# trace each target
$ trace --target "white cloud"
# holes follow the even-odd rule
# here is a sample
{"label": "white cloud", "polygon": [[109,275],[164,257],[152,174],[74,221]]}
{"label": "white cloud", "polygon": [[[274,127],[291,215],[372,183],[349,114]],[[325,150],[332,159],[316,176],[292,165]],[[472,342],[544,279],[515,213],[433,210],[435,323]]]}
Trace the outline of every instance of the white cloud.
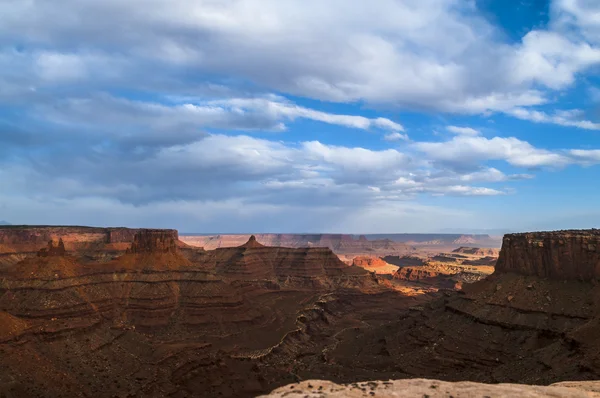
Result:
{"label": "white cloud", "polygon": [[[225,225],[237,227],[234,219],[254,220],[279,214],[299,228],[361,227],[381,231],[397,222],[432,223],[436,215],[464,222],[466,215],[413,203],[420,195],[485,196],[510,194],[515,180],[533,177],[528,174],[514,174],[514,168],[549,168],[600,163],[598,149],[544,149],[516,137],[483,135],[471,126],[448,126],[449,140],[422,142],[411,132],[411,142],[398,119],[373,116],[372,109],[403,110],[482,115],[498,112],[526,121],[597,130],[600,124],[584,118],[578,110],[552,111],[552,103],[600,62],[600,3],[583,0],[553,0],[548,28],[530,31],[514,42],[505,41],[503,34],[476,9],[477,2],[457,0],[384,0],[373,2],[354,0],[197,0],[154,0],[150,8],[145,0],[88,2],[73,0],[0,2],[0,101],[20,108],[19,114],[0,135],[0,155],[1,204],[7,203],[27,218],[19,199],[25,198],[41,221],[44,200],[51,214],[68,215],[70,205],[84,221],[97,210],[108,215],[112,206],[121,217],[131,210],[134,223],[153,212],[160,221],[174,215],[182,223],[188,223],[180,208],[218,226],[215,216],[223,217]],[[401,148],[381,150],[344,143],[328,136],[313,141],[282,134],[276,138],[295,142],[260,139],[231,132],[281,132],[301,119],[361,130],[377,130],[386,141],[407,140]],[[367,117],[333,107],[318,100],[371,107]],[[322,223],[315,227],[306,220],[313,218]],[[221,129],[230,134],[210,134]]]}
{"label": "white cloud", "polygon": [[389,149],[380,151],[376,151],[358,147],[353,148],[325,145],[317,141],[303,143],[302,147],[309,159],[312,159],[326,164],[339,166],[347,171],[378,172],[388,172],[392,173],[399,168],[405,169],[414,167],[411,158],[405,154],[393,149]]}
{"label": "white cloud", "polygon": [[430,191],[439,194],[453,194],[463,196],[491,196],[504,195],[505,192],[494,189],[482,187],[476,187],[460,185],[455,185],[446,187],[434,189],[430,189]]}
{"label": "white cloud", "polygon": [[281,97],[275,96],[247,98],[231,98],[224,100],[213,100],[188,102],[189,98],[167,104],[152,102],[127,100],[103,94],[87,98],[70,99],[49,105],[41,105],[36,108],[36,116],[42,121],[50,121],[58,125],[111,136],[115,141],[128,143],[132,145],[169,145],[197,140],[204,136],[203,130],[212,128],[251,131],[255,130],[280,132],[287,129],[286,123],[301,118],[313,120],[324,123],[365,130],[379,129],[397,134],[404,130],[402,125],[385,118],[368,118],[356,115],[333,114],[299,106]]}
{"label": "white cloud", "polygon": [[527,142],[511,137],[506,138],[500,137],[494,137],[490,139],[483,137],[457,136],[446,142],[427,142],[415,143],[413,147],[427,155],[430,159],[461,167],[477,165],[480,161],[497,160],[503,160],[514,166],[523,167],[560,167],[569,163],[569,159],[564,155],[541,149],[536,148]]}
{"label": "white cloud", "polygon": [[[210,101],[206,105],[223,107],[241,113],[249,111],[259,113],[263,112],[275,118],[293,120],[297,118],[304,118],[331,124],[335,124],[351,128],[364,129],[375,127],[396,132],[404,131],[404,127],[400,124],[383,117],[372,119],[360,116],[333,114],[306,108],[294,104],[281,97],[273,96],[270,98],[237,98],[224,100]],[[196,105],[188,105],[188,107],[193,107]]]}
{"label": "white cloud", "polygon": [[593,122],[588,120],[580,119],[581,112],[576,110],[566,111],[558,111],[553,115],[549,115],[544,112],[522,108],[515,108],[506,112],[506,113],[519,119],[531,121],[537,123],[549,123],[569,127],[573,127],[590,130],[600,130],[600,123]]}
{"label": "white cloud", "polygon": [[[361,1],[271,0],[232,0],[220,1],[155,0],[150,10],[138,1],[89,3],[72,0],[58,0],[49,5],[45,0],[1,3],[0,41],[23,43],[33,62],[37,62],[42,81],[31,81],[32,85],[44,84],[43,80],[86,79],[91,86],[108,81],[159,91],[191,76],[229,76],[235,81],[248,81],[267,90],[324,100],[346,102],[363,101],[370,104],[473,114],[507,110],[549,102],[549,91],[571,86],[578,74],[600,63],[600,50],[596,47],[598,6],[575,0],[555,0],[549,29],[528,32],[519,43],[502,42],[497,28],[478,13],[474,3],[455,0],[392,1],[386,0],[367,5]],[[345,125],[362,125],[362,121],[341,119],[317,114],[307,115],[302,109],[286,110],[291,115],[328,120]],[[387,120],[370,124],[401,132],[401,126]],[[110,77],[98,72],[113,71]],[[56,9],[61,9],[61,18],[56,17]],[[179,84],[177,90],[183,90],[187,84]],[[191,78],[188,87],[196,82]]]}
{"label": "white cloud", "polygon": [[393,132],[385,135],[384,138],[385,141],[394,142],[394,141],[407,140],[408,138],[409,137],[405,134],[402,134],[397,132]]}
{"label": "white cloud", "polygon": [[590,42],[596,44],[600,43],[600,7],[597,2],[590,0],[554,0],[551,5],[554,28],[560,31],[569,32],[575,31],[580,33]]}
{"label": "white cloud", "polygon": [[585,165],[592,164],[596,164],[600,163],[600,150],[596,149],[594,150],[569,150],[569,154],[578,162]]}
{"label": "white cloud", "polygon": [[445,128],[450,132],[459,135],[476,136],[480,134],[479,130],[474,129],[469,127],[448,126]]}
{"label": "white cloud", "polygon": [[600,62],[600,49],[596,48],[585,42],[574,42],[558,33],[545,31],[531,31],[522,38],[522,46],[518,49],[513,61],[514,63],[511,68],[514,72],[510,77],[518,84],[532,82],[542,84],[553,89],[560,89],[573,83],[575,79],[576,74]]}

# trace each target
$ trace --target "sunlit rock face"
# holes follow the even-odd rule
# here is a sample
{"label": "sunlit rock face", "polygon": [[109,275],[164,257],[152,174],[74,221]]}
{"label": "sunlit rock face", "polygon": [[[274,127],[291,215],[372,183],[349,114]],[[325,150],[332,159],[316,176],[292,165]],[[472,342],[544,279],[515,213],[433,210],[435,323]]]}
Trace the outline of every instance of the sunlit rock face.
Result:
{"label": "sunlit rock face", "polygon": [[600,230],[583,230],[510,234],[505,236],[499,259],[496,265],[496,273],[502,273],[510,272],[525,275],[531,275],[556,279],[568,279],[591,280],[600,277]]}

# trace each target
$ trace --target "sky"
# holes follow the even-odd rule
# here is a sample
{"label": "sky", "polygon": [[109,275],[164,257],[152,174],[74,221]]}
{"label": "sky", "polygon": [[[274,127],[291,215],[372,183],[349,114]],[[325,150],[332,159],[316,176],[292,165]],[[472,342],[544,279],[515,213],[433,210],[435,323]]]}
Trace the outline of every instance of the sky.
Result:
{"label": "sky", "polygon": [[291,232],[374,233],[588,228],[600,226],[600,22],[600,2],[591,0],[197,0],[0,0],[0,219],[13,224],[46,224],[177,228],[182,232],[214,233]]}

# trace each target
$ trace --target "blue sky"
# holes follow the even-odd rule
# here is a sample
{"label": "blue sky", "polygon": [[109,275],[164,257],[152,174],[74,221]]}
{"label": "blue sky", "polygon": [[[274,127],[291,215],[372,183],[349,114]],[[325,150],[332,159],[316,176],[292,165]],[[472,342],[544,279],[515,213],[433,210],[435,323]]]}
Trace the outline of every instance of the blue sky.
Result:
{"label": "blue sky", "polygon": [[587,228],[600,225],[600,211],[596,205],[600,190],[600,3],[588,0],[514,1],[486,0],[327,0],[175,0],[82,2],[74,0],[0,2],[0,218],[15,224],[70,224],[172,227],[184,232],[325,232],[372,233]]}

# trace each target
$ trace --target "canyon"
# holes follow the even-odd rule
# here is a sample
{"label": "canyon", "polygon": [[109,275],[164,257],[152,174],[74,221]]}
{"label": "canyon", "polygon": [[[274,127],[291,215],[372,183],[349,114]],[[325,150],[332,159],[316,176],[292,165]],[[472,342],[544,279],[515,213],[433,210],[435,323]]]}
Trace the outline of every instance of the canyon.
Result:
{"label": "canyon", "polygon": [[[4,227],[0,229],[0,396],[56,397],[257,396],[291,383],[305,382],[303,391],[312,394],[306,381],[325,378],[340,385],[367,381],[422,378],[452,382],[551,384],[555,382],[597,380],[600,375],[600,345],[595,337],[600,330],[600,291],[597,284],[600,255],[599,231],[566,231],[506,235],[495,268],[483,259],[496,257],[493,248],[468,247],[460,242],[438,251],[410,250],[379,256],[368,250],[343,262],[329,246],[290,247],[266,245],[260,235],[250,236],[234,247],[198,248],[173,230],[71,227]],[[363,241],[363,247],[377,247]]]}
{"label": "canyon", "polygon": [[[501,237],[486,235],[434,234],[384,234],[372,235],[328,234],[255,234],[257,241],[267,246],[279,246],[295,248],[306,247],[327,247],[337,254],[361,254],[368,253],[380,255],[394,255],[405,254],[417,250],[418,247],[431,248],[439,250],[445,248],[462,246],[499,248],[501,244]],[[242,245],[251,235],[239,234],[197,235],[191,234],[186,234],[179,237],[183,242],[189,245],[200,247],[210,250],[223,247],[232,247]]]}

